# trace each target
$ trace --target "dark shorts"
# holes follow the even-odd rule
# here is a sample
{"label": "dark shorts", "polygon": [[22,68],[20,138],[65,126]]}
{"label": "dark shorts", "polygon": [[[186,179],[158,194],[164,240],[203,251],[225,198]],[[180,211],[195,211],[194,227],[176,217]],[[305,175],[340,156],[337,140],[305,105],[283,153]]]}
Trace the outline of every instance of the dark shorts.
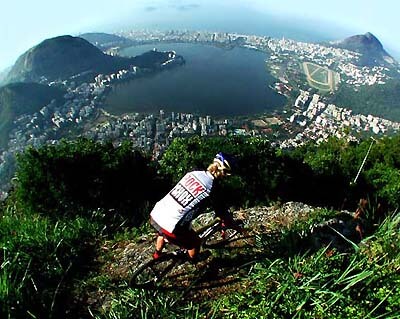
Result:
{"label": "dark shorts", "polygon": [[201,244],[201,240],[193,229],[181,228],[175,230],[171,233],[167,231],[158,225],[154,220],[150,219],[151,224],[158,232],[158,234],[166,238],[169,242],[182,248],[190,250],[190,249],[199,248]]}

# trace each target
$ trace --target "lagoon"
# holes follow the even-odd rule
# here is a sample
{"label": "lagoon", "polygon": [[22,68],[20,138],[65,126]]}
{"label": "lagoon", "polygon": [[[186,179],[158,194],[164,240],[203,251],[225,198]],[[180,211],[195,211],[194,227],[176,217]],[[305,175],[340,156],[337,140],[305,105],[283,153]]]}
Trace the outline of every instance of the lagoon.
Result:
{"label": "lagoon", "polygon": [[134,46],[121,51],[121,56],[134,56],[156,48],[163,51],[172,50],[183,56],[186,62],[183,66],[179,66],[115,85],[108,97],[105,104],[105,110],[117,115],[133,112],[156,112],[161,109],[168,111],[193,113],[203,115],[224,116],[228,117],[233,116],[261,114],[282,108],[287,100],[268,87],[276,80],[268,72],[265,66],[265,61],[268,57],[266,53],[238,47],[229,50],[208,45],[183,43],[166,43],[160,44]]}

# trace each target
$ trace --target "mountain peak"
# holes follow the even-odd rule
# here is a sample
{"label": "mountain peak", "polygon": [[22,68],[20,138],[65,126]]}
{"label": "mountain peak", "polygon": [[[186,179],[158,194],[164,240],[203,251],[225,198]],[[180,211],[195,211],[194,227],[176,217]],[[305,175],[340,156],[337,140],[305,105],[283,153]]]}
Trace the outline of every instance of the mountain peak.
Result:
{"label": "mountain peak", "polygon": [[377,65],[388,66],[392,66],[396,64],[395,60],[384,50],[383,46],[379,40],[370,32],[361,35],[357,35],[351,36],[337,43],[338,47],[359,53],[362,55],[360,61],[359,59],[359,64],[369,66]]}
{"label": "mountain peak", "polygon": [[356,47],[354,48],[358,50],[373,49],[379,49],[383,50],[383,47],[381,43],[371,32],[368,32],[362,35],[355,35],[347,38],[342,41],[342,43],[351,46]]}
{"label": "mountain peak", "polygon": [[67,35],[63,35],[52,38],[43,41],[20,56],[7,77],[7,82],[36,82],[42,77],[52,80],[69,77],[76,74],[87,71],[91,71],[99,73],[113,68],[115,59],[110,56],[106,55],[100,50],[84,39]]}
{"label": "mountain peak", "polygon": [[379,40],[370,32],[368,32],[364,34],[364,37],[369,38],[367,39],[372,39],[379,42]]}

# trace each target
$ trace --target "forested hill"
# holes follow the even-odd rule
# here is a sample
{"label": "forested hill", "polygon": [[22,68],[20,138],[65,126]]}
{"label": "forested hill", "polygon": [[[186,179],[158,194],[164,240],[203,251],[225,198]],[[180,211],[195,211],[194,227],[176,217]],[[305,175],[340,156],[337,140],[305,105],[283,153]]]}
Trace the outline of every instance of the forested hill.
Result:
{"label": "forested hill", "polygon": [[5,82],[38,82],[44,79],[48,81],[65,80],[72,76],[84,73],[92,74],[94,76],[101,73],[108,74],[124,69],[128,69],[132,66],[144,68],[153,68],[158,66],[169,59],[169,53],[165,52],[151,51],[136,57],[128,58],[115,56],[111,56],[102,52],[101,50],[82,38],[66,35],[45,40],[29,50],[19,57],[6,78]]}
{"label": "forested hill", "polygon": [[371,33],[367,32],[366,34],[360,35],[355,35],[347,38],[337,43],[336,46],[341,48],[360,53],[362,55],[359,61],[359,64],[365,66],[371,66],[380,65],[384,66],[391,67],[398,63],[384,50],[383,46],[379,40]]}
{"label": "forested hill", "polygon": [[66,79],[70,76],[89,71],[96,74],[105,72],[109,73],[123,68],[129,66],[129,59],[116,58],[105,54],[84,39],[66,35],[45,40],[29,50],[19,57],[15,64],[8,75],[6,81],[11,82],[37,82],[43,77],[50,81],[61,79]]}
{"label": "forested hill", "polygon": [[342,85],[336,93],[331,98],[330,102],[339,106],[344,106],[351,105],[352,112],[363,114],[370,114],[384,118],[389,118],[395,121],[400,121],[400,79],[394,78],[386,81],[385,85],[360,86],[355,89],[350,86]]}

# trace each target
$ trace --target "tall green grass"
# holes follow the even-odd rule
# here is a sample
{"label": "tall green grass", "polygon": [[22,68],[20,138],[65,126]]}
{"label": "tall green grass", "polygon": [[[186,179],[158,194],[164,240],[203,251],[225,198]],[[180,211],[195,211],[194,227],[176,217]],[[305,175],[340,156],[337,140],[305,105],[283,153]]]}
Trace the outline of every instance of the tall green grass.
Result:
{"label": "tall green grass", "polygon": [[69,220],[62,220],[55,222],[40,215],[19,213],[13,206],[3,209],[0,220],[0,244],[1,252],[0,275],[0,309],[2,318],[28,317],[39,318],[56,316],[60,309],[65,309],[65,303],[68,293],[66,289],[73,276],[83,269],[78,269],[86,255],[95,235],[98,231],[99,226],[91,220],[79,217]]}
{"label": "tall green grass", "polygon": [[[196,302],[185,300],[180,291],[149,291],[128,288],[122,281],[117,283],[110,278],[98,279],[98,286],[110,292],[108,306],[102,309],[96,308],[85,310],[85,316],[91,313],[95,318],[245,318],[400,318],[400,218],[400,214],[395,214],[385,219],[374,233],[359,244],[348,245],[354,249],[343,253],[329,247],[307,252],[299,248],[299,239],[312,223],[331,217],[331,211],[321,211],[307,219],[296,221],[290,226],[281,229],[276,225],[277,236],[271,237],[270,241],[261,240],[262,248],[271,251],[264,260],[259,260],[247,271],[248,277],[241,278],[241,289],[222,296],[216,301],[204,300]],[[72,305],[73,293],[83,298],[82,291],[72,290],[86,281],[84,270],[88,261],[94,259],[90,254],[90,248],[102,235],[103,224],[97,223],[95,219],[77,217],[73,219],[56,221],[36,214],[29,215],[20,212],[10,205],[3,210],[0,220],[0,292],[1,318],[38,318],[65,317]],[[135,237],[135,232],[117,232],[114,239]]]}
{"label": "tall green grass", "polygon": [[201,305],[192,302],[182,303],[182,292],[168,292],[138,289],[124,288],[122,286],[120,290],[112,300],[108,309],[100,314],[92,314],[97,319],[103,318],[112,319],[128,318],[147,319],[170,318],[189,318],[191,319],[204,318],[204,315],[200,309]]}
{"label": "tall green grass", "polygon": [[311,254],[296,255],[287,259],[279,258],[262,261],[253,268],[248,281],[252,283],[247,289],[230,295],[213,303],[214,318],[347,318],[400,318],[400,214],[388,217],[380,226],[374,235],[363,241],[353,253],[340,253],[327,247]]}

